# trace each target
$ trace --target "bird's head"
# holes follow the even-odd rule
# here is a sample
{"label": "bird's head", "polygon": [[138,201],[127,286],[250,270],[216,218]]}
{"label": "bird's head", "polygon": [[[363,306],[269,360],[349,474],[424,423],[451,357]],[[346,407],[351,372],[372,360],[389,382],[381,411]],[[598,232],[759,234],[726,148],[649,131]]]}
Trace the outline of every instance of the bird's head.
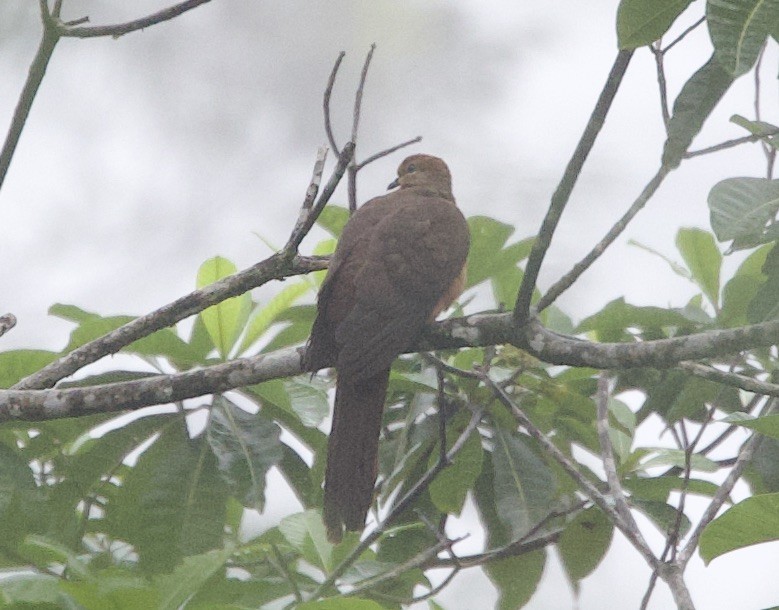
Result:
{"label": "bird's head", "polygon": [[398,177],[387,187],[390,189],[398,187],[402,189],[416,189],[426,191],[447,199],[453,199],[450,172],[445,162],[438,157],[422,154],[418,154],[407,157],[398,167]]}

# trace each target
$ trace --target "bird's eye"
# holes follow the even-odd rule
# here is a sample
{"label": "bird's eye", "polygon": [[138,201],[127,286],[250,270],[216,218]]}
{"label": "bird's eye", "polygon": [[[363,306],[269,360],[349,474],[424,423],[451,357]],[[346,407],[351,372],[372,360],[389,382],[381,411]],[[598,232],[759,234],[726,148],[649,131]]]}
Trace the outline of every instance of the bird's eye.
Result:
{"label": "bird's eye", "polygon": [[406,168],[406,172],[408,173],[411,173],[415,171],[416,170],[416,166],[412,163],[413,164],[409,164]]}

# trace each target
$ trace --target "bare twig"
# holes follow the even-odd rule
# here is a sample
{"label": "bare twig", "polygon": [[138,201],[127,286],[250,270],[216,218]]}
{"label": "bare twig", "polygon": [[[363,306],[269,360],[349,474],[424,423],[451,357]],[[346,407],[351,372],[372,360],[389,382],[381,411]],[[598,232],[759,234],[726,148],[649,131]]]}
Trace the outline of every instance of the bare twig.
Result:
{"label": "bare twig", "polygon": [[660,186],[672,168],[661,167],[652,179],[647,184],[628,210],[619,220],[583,259],[574,265],[572,269],[561,278],[542,296],[537,305],[537,310],[541,311],[550,305],[582,275],[603,253],[617,238],[624,230],[637,213],[644,207]]}
{"label": "bare twig", "polygon": [[53,18],[49,13],[46,0],[39,0],[43,32],[36,54],[30,66],[28,76],[21,91],[0,155],[0,189],[1,189],[22,132],[27,121],[35,98],[56,45],[60,37]]}
{"label": "bare twig", "polygon": [[779,135],[779,130],[767,130],[765,134],[744,136],[723,142],[719,144],[704,148],[699,150],[686,152],[683,156],[684,159],[687,159],[714,153],[741,145],[741,144],[758,142],[763,140],[768,137]]}
{"label": "bare twig", "polygon": [[317,155],[311,180],[307,189],[302,207],[305,211],[311,208],[318,193],[320,185],[328,150],[326,147],[320,147],[317,152]]}
{"label": "bare twig", "polygon": [[341,51],[336,59],[325,89],[323,101],[323,108],[325,129],[328,140],[333,150],[336,154],[340,155],[340,150],[336,142],[333,132],[331,120],[330,100],[336,77],[342,61],[345,55],[345,51]]}
{"label": "bare twig", "polygon": [[73,37],[82,38],[108,36],[118,37],[128,33],[146,28],[172,19],[184,13],[210,1],[211,0],[187,0],[147,16],[125,23],[101,26],[83,27],[74,27],[59,22],[56,27],[58,34],[64,37]]}
{"label": "bare twig", "polygon": [[[360,79],[355,96],[351,137],[352,142],[357,142],[357,137],[361,112],[363,92],[369,68],[376,46],[374,42],[371,46],[366,56],[361,73]],[[358,170],[356,159],[353,159],[349,166],[347,179],[349,208],[351,214],[355,212],[357,205],[356,179]]]}
{"label": "bare twig", "polygon": [[8,313],[0,316],[0,336],[4,335],[16,325],[17,321],[16,317],[12,313]]}
{"label": "bare twig", "polygon": [[680,42],[693,31],[705,22],[706,20],[705,16],[700,18],[694,23],[686,29],[662,50],[663,53],[667,53],[671,49]]}
{"label": "bare twig", "polygon": [[294,255],[303,239],[311,229],[335,190],[353,157],[354,149],[354,144],[351,142],[347,142],[339,155],[338,162],[328,182],[322,191],[316,203],[306,212],[302,212],[304,218],[298,222],[283,250],[287,257]]}
{"label": "bare twig", "polygon": [[359,171],[369,164],[400,149],[422,141],[422,136],[418,136],[384,150],[370,156],[363,161],[356,165],[356,171]]}
{"label": "bare twig", "polygon": [[609,414],[608,410],[609,392],[609,382],[607,373],[602,371],[598,378],[596,417],[596,425],[601,451],[601,456],[610,493],[613,499],[614,505],[624,521],[634,531],[639,532],[638,527],[632,515],[619,479],[611,441],[609,434]]}
{"label": "bare twig", "polygon": [[658,85],[659,91],[661,110],[661,114],[664,126],[667,134],[670,117],[669,105],[667,91],[667,84],[664,66],[664,51],[662,51],[658,43],[655,45],[650,45],[650,49],[654,56],[655,60]]}
{"label": "bare twig", "polygon": [[370,545],[383,535],[387,529],[418,497],[430,484],[435,478],[455,457],[470,436],[477,428],[484,410],[478,410],[473,413],[468,424],[447,453],[445,462],[439,461],[423,475],[421,479],[397,502],[376,528],[366,536],[328,576],[311,595],[310,599],[315,600],[322,596],[362,554]]}
{"label": "bare twig", "polygon": [[515,418],[541,446],[546,454],[552,457],[578,485],[583,493],[602,510],[645,559],[651,568],[655,569],[659,562],[652,552],[638,529],[630,526],[615,508],[611,499],[607,498],[591,481],[580,472],[576,466],[523,412],[506,392],[487,375],[483,373],[482,380],[492,392],[494,396],[512,412]]}
{"label": "bare twig", "polygon": [[538,237],[533,245],[514,309],[514,318],[518,325],[523,325],[528,319],[532,295],[536,285],[540,269],[558,223],[588,155],[602,127],[633,53],[633,50],[621,50],[616,58],[604,87],[571,159],[555,192],[552,197],[549,208],[541,226]]}
{"label": "bare twig", "polygon": [[[697,548],[700,536],[705,528],[715,517],[728,498],[730,493],[746,467],[750,462],[755,451],[763,438],[760,434],[755,432],[744,442],[740,449],[734,465],[718,489],[693,532],[689,537],[685,546],[678,555],[676,563],[683,569]],[[777,400],[773,399],[772,404]]]}

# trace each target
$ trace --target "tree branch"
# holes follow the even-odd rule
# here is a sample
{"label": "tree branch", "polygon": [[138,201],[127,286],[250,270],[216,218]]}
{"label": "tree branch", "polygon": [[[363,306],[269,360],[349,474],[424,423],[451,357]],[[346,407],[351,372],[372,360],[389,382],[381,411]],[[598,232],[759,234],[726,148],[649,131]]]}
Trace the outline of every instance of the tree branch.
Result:
{"label": "tree branch", "polygon": [[46,71],[47,67],[60,36],[54,21],[50,14],[45,0],[40,0],[41,19],[43,24],[43,34],[15,109],[0,155],[0,190],[3,184],[22,132],[30,113],[32,105]]}
{"label": "tree branch", "polygon": [[172,19],[184,13],[210,1],[211,0],[187,0],[147,16],[125,23],[101,26],[92,26],[76,27],[61,23],[56,24],[57,33],[61,36],[83,38],[109,36],[118,37],[128,33],[146,28]]}
{"label": "tree branch", "polygon": [[633,50],[621,50],[618,54],[602,91],[586,127],[560,182],[551,200],[550,206],[542,223],[538,238],[534,242],[517,298],[514,310],[514,320],[521,326],[528,319],[532,295],[536,285],[541,266],[555,230],[588,155],[602,127],[633,53]]}
{"label": "tree branch", "polygon": [[0,337],[4,335],[16,325],[17,321],[16,317],[12,313],[8,313],[0,316]]}

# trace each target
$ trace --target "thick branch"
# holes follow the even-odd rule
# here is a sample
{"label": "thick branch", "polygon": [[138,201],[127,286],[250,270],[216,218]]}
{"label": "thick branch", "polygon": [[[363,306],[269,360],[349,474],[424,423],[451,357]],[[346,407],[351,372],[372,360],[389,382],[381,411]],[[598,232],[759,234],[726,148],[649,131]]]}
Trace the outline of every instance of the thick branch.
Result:
{"label": "thick branch", "polygon": [[[34,383],[54,382],[96,359],[97,354],[113,353],[141,336],[147,336],[150,326],[156,330],[170,325],[183,317],[175,302],[153,314],[140,318],[77,350],[19,383],[11,390],[0,390],[0,420],[17,419],[36,421],[93,413],[134,409],[225,391],[303,372],[300,359],[304,348],[292,348],[173,375],[159,375],[144,379],[90,387],[31,391]],[[772,321],[741,328],[713,331],[670,339],[632,343],[595,343],[557,334],[544,328],[535,319],[528,327],[528,335],[523,337],[514,330],[511,313],[473,315],[466,318],[448,320],[431,325],[419,343],[407,351],[413,352],[514,343],[547,363],[616,370],[637,367],[669,368],[684,360],[705,358],[779,343],[779,321]],[[277,266],[267,270],[265,262],[180,299],[194,313],[230,296],[234,296],[248,289],[244,284],[262,277],[265,281],[290,274],[280,257],[271,257]],[[300,273],[303,267],[313,270],[324,268],[324,259],[296,257],[290,267]]]}

